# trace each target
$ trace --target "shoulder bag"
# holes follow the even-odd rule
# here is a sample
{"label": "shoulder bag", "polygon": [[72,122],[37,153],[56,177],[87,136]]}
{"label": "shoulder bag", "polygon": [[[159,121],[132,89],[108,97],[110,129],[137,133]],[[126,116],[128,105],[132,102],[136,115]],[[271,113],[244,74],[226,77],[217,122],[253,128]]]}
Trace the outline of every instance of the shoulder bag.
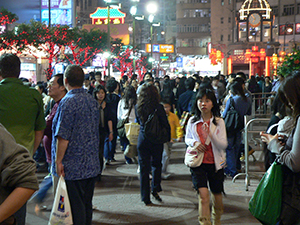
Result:
{"label": "shoulder bag", "polygon": [[129,122],[129,116],[133,107],[133,104],[132,104],[129,110],[127,117],[123,119],[118,120],[117,127],[117,132],[119,137],[121,138],[125,138],[126,136],[125,124]]}

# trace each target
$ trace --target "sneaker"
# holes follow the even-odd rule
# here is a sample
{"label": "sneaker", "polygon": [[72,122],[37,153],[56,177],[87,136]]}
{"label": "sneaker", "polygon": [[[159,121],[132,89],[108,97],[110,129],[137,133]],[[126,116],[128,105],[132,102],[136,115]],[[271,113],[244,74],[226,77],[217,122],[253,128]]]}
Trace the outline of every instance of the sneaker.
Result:
{"label": "sneaker", "polygon": [[[252,154],[256,151],[252,149],[248,152],[248,156],[252,155]],[[245,160],[245,156],[244,154],[241,158],[240,156],[240,161],[244,161]]]}
{"label": "sneaker", "polygon": [[111,161],[112,160],[106,160],[105,163],[105,165],[110,165]]}
{"label": "sneaker", "polygon": [[172,174],[166,173],[162,173],[161,177],[163,180],[167,180],[171,175]]}

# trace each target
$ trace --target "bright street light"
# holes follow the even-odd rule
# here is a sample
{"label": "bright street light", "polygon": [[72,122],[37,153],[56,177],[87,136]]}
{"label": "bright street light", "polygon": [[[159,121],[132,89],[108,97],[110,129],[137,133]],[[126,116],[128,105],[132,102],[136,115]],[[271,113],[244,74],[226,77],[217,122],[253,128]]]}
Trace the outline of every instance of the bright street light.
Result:
{"label": "bright street light", "polygon": [[157,3],[155,2],[149,2],[146,7],[147,11],[151,14],[155,14],[157,12],[158,8]]}
{"label": "bright street light", "polygon": [[132,6],[130,9],[130,14],[134,16],[136,15],[137,11],[137,7],[136,6]]}

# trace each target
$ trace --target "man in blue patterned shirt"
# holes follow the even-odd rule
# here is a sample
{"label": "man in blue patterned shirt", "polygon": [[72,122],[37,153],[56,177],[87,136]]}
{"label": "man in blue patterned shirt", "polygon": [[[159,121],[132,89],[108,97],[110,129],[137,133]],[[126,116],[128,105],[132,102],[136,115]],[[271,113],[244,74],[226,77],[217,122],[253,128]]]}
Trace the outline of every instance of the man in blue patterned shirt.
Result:
{"label": "man in blue patterned shirt", "polygon": [[54,186],[61,175],[65,177],[71,208],[73,219],[73,224],[88,225],[92,223],[92,200],[96,178],[100,172],[99,149],[99,110],[97,101],[82,88],[84,77],[84,73],[80,66],[74,65],[69,65],[64,74],[64,83],[68,92],[59,104],[56,114],[53,120],[52,131],[53,129],[52,154],[52,171],[54,175]]}

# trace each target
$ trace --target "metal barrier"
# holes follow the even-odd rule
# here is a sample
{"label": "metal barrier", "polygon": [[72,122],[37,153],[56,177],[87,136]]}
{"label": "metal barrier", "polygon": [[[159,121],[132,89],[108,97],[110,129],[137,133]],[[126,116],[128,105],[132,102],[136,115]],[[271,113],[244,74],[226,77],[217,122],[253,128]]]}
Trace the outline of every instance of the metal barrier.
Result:
{"label": "metal barrier", "polygon": [[[262,116],[271,115],[271,105],[267,105],[267,102],[270,96],[271,96],[275,93],[273,92],[261,92],[257,93],[251,93],[252,99],[252,113],[251,111],[252,116],[259,116],[264,115]],[[256,108],[257,105],[257,110]],[[260,113],[261,112],[263,113]]]}
{"label": "metal barrier", "polygon": [[[245,188],[247,192],[248,190],[248,186],[250,186],[250,182],[249,163],[249,153],[248,155],[249,147],[248,134],[251,133],[258,133],[261,131],[252,131],[254,130],[249,131],[248,129],[253,122],[258,121],[262,122],[263,121],[268,121],[271,119],[267,118],[254,118],[252,119],[246,123],[244,130],[245,131],[244,136],[244,140],[245,150],[244,154],[245,158],[245,172],[243,173],[239,173],[233,178],[232,182],[235,182],[235,179],[240,176],[245,176]],[[254,172],[250,174],[256,176],[258,176],[254,174],[259,172]],[[245,119],[246,121],[246,116]]]}

